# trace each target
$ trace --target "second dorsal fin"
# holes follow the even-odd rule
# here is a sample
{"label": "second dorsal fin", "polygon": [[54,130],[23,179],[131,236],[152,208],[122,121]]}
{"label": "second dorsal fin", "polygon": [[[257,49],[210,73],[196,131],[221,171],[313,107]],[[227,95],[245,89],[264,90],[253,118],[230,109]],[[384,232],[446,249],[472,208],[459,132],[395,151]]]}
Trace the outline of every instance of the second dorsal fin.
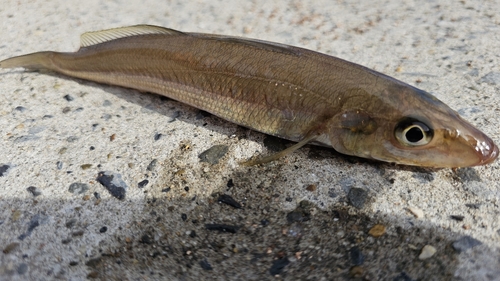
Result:
{"label": "second dorsal fin", "polygon": [[137,35],[154,34],[179,35],[184,35],[185,33],[175,30],[157,26],[149,25],[135,25],[133,26],[123,27],[104,30],[101,31],[89,32],[82,34],[80,38],[81,42],[80,47],[87,47],[116,39]]}

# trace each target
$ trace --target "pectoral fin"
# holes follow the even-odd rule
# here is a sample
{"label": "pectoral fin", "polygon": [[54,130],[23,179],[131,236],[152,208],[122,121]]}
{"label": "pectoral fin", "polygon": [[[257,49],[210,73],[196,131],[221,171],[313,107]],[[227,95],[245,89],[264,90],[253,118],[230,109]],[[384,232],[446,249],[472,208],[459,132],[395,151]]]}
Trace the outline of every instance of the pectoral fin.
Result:
{"label": "pectoral fin", "polygon": [[297,143],[279,152],[266,156],[242,162],[240,162],[240,165],[247,166],[251,166],[271,162],[289,154],[295,151],[305,145],[311,141],[315,140],[320,134],[316,132],[315,132],[306,136],[304,139]]}

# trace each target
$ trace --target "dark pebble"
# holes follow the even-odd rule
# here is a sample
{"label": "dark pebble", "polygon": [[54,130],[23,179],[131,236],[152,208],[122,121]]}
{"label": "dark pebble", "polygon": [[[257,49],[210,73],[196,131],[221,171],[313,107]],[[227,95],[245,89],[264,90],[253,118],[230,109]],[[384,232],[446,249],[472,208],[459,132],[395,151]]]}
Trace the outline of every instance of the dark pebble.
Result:
{"label": "dark pebble", "polygon": [[65,223],[65,226],[68,228],[73,228],[75,225],[77,221],[74,217],[73,219],[71,219]]}
{"label": "dark pebble", "polygon": [[149,164],[147,167],[148,172],[149,171],[153,171],[156,168],[157,164],[157,159],[153,159]]}
{"label": "dark pebble", "polygon": [[93,151],[91,150],[95,150],[95,147],[94,146],[90,146],[89,149],[89,150]]}
{"label": "dark pebble", "polygon": [[163,189],[160,191],[166,193],[170,191],[171,189],[172,188],[168,187]]}
{"label": "dark pebble", "polygon": [[212,265],[211,267],[210,263],[205,259],[199,262],[199,263],[202,269],[205,270],[213,270]]}
{"label": "dark pebble", "polygon": [[465,204],[466,207],[473,209],[479,209],[481,205],[481,203],[476,203],[474,204]]}
{"label": "dark pebble", "polygon": [[185,186],[184,189],[186,192],[189,192],[189,187],[187,186]]}
{"label": "dark pebble", "polygon": [[229,179],[227,183],[227,187],[230,188],[234,187],[234,184],[232,179]]}
{"label": "dark pebble", "polygon": [[14,109],[17,111],[23,112],[27,110],[25,107],[22,106],[18,106]]}
{"label": "dark pebble", "polygon": [[138,183],[138,188],[142,188],[146,186],[149,182],[149,180],[144,180]]}
{"label": "dark pebble", "polygon": [[230,196],[225,194],[219,196],[218,201],[219,203],[223,203],[235,208],[239,209],[242,207],[241,204],[234,199]]}
{"label": "dark pebble", "polygon": [[290,262],[287,257],[286,257],[273,261],[273,263],[269,271],[272,276],[280,274],[283,270]]}
{"label": "dark pebble", "polygon": [[27,237],[30,236],[33,230],[40,225],[41,221],[45,220],[49,217],[40,215],[36,214],[38,215],[34,215],[32,219],[30,221],[28,225],[28,228],[26,232],[18,236],[18,239],[22,241],[23,240]]}
{"label": "dark pebble", "polygon": [[181,216],[182,220],[185,221],[187,220],[187,215],[184,213],[182,213]]}
{"label": "dark pebble", "polygon": [[351,264],[354,265],[358,266],[363,264],[365,258],[363,254],[357,246],[351,248],[349,254],[350,254]]}
{"label": "dark pebble", "polygon": [[94,192],[94,194],[93,194],[96,199],[100,199],[101,198],[99,193],[98,192]]}
{"label": "dark pebble", "polygon": [[262,221],[260,222],[263,227],[264,225],[264,227],[270,224],[269,220],[265,219],[262,219],[264,220],[260,220]]}
{"label": "dark pebble", "polygon": [[433,181],[434,180],[434,176],[432,173],[428,172],[414,172],[412,176],[414,178],[418,180],[422,183],[429,182]]}
{"label": "dark pebble", "polygon": [[100,171],[97,176],[96,180],[104,186],[108,191],[111,195],[120,200],[126,199],[125,198],[127,186],[123,180],[122,179],[120,174],[111,172],[109,171]]}
{"label": "dark pebble", "polygon": [[77,261],[70,261],[69,265],[71,266],[75,266],[79,264],[78,263]]}
{"label": "dark pebble", "polygon": [[480,241],[470,236],[464,236],[462,237],[454,242],[453,241],[452,247],[459,253],[460,253],[467,250],[482,244]]}
{"label": "dark pebble", "polygon": [[351,205],[358,209],[359,209],[363,208],[368,198],[368,193],[366,190],[359,188],[351,188],[348,194],[348,198]]}
{"label": "dark pebble", "polygon": [[157,141],[163,136],[161,133],[156,133],[154,136],[154,140]]}
{"label": "dark pebble", "polygon": [[28,270],[28,265],[25,263],[21,263],[17,268],[17,270],[16,270],[19,275],[21,275],[25,274]]}
{"label": "dark pebble", "polygon": [[400,274],[393,279],[393,281],[414,281],[414,279],[413,279],[404,272],[401,272]]}
{"label": "dark pebble", "polygon": [[31,193],[34,197],[36,197],[42,194],[41,193],[37,188],[38,187],[32,186],[31,186],[27,188],[27,191]]}
{"label": "dark pebble", "polygon": [[148,234],[143,234],[145,235],[142,235],[139,242],[145,244],[151,245],[154,242],[152,236]]}
{"label": "dark pebble", "polygon": [[8,254],[12,252],[18,248],[19,247],[19,243],[14,242],[9,244],[3,249],[3,253],[5,254]]}
{"label": "dark pebble", "polygon": [[70,185],[68,190],[70,193],[77,194],[82,194],[89,190],[89,186],[87,184],[83,183],[80,183],[76,182],[71,184]]}
{"label": "dark pebble", "polygon": [[205,227],[207,230],[224,232],[235,233],[237,232],[239,228],[238,226],[222,224],[205,224]]}
{"label": "dark pebble", "polygon": [[96,267],[100,264],[102,260],[101,257],[97,257],[99,258],[94,258],[89,260],[84,264],[87,266],[92,267]]}
{"label": "dark pebble", "polygon": [[218,164],[220,159],[228,152],[228,146],[224,145],[216,145],[203,152],[199,155],[200,161],[201,162],[206,162],[210,164]]}
{"label": "dark pebble", "polygon": [[56,164],[57,169],[60,170],[61,170],[63,166],[63,162],[59,161],[57,161]]}
{"label": "dark pebble", "polygon": [[192,230],[189,235],[191,238],[195,238],[197,236],[195,231],[193,230]]}
{"label": "dark pebble", "polygon": [[62,113],[66,114],[67,113],[71,111],[71,108],[69,107],[64,107],[62,111]]}
{"label": "dark pebble", "polygon": [[53,115],[45,115],[41,118],[44,120],[48,119],[53,118]]}
{"label": "dark pebble", "polygon": [[66,100],[69,102],[74,100],[74,98],[73,97],[69,95],[65,95],[64,98]]}
{"label": "dark pebble", "polygon": [[71,136],[66,139],[66,140],[71,143],[77,141],[79,138],[76,136]]}
{"label": "dark pebble", "polygon": [[464,220],[464,216],[460,215],[451,215],[450,218],[457,221],[462,221]]}
{"label": "dark pebble", "polygon": [[99,231],[101,233],[105,233],[106,232],[108,228],[105,226],[104,226],[100,228]]}
{"label": "dark pebble", "polygon": [[72,236],[75,237],[80,237],[84,235],[84,231],[82,230],[77,230],[79,231],[72,232]]}
{"label": "dark pebble", "polygon": [[304,200],[300,202],[298,207],[294,210],[288,213],[286,217],[289,224],[291,224],[295,222],[302,222],[310,220],[310,210],[312,206],[310,202]]}
{"label": "dark pebble", "polygon": [[64,239],[60,242],[63,244],[68,244],[73,240],[70,238],[66,238],[68,239]]}
{"label": "dark pebble", "polygon": [[7,171],[9,170],[10,166],[6,164],[1,164],[0,167],[0,177],[4,177],[2,176],[6,175]]}

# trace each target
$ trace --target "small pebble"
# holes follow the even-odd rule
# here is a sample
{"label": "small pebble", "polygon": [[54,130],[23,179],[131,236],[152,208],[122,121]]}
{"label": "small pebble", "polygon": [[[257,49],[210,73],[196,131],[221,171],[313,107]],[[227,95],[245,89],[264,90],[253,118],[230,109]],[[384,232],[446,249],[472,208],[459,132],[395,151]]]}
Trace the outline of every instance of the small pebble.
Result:
{"label": "small pebble", "polygon": [[351,188],[348,194],[348,198],[351,205],[358,209],[362,209],[368,198],[368,192],[365,190],[361,188]]}
{"label": "small pebble", "polygon": [[141,238],[139,242],[145,244],[151,245],[154,242],[152,236],[148,234],[144,234]]}
{"label": "small pebble", "polygon": [[198,157],[200,158],[200,162],[206,162],[213,165],[218,164],[220,159],[228,152],[228,146],[224,145],[216,145],[201,153]]}
{"label": "small pebble", "polygon": [[22,263],[18,266],[17,271],[17,272],[20,276],[21,275],[25,274],[28,270],[28,265],[26,263]]}
{"label": "small pebble", "polygon": [[27,191],[31,193],[34,197],[38,197],[37,196],[41,195],[41,193],[38,189],[38,188],[34,186],[31,186],[27,188]]}
{"label": "small pebble", "polygon": [[307,190],[311,192],[312,192],[316,191],[317,187],[315,184],[311,184],[307,186],[306,189]]}
{"label": "small pebble", "polygon": [[462,221],[464,220],[464,216],[460,215],[451,215],[450,218],[457,221]]}
{"label": "small pebble", "polygon": [[220,196],[219,195],[218,201],[219,203],[223,203],[228,205],[234,208],[240,209],[241,207],[242,209],[242,205],[230,196],[225,194],[224,194]]}
{"label": "small pebble", "polygon": [[212,266],[210,264],[206,259],[204,259],[198,263],[200,264],[200,265],[203,270],[213,270]]}
{"label": "small pebble", "polygon": [[156,168],[158,160],[157,162],[157,159],[154,159],[148,164],[147,169],[148,171],[152,171]]}
{"label": "small pebble", "polygon": [[10,166],[6,164],[1,164],[0,167],[0,177],[4,177],[2,176],[6,175],[7,171],[9,170]]}
{"label": "small pebble", "polygon": [[76,182],[71,184],[70,185],[68,190],[70,193],[77,194],[82,194],[86,192],[89,188],[88,184]]}
{"label": "small pebble", "polygon": [[105,233],[107,231],[107,227],[105,226],[104,226],[100,228],[99,232],[101,233]]}
{"label": "small pebble", "polygon": [[120,200],[121,200],[125,199],[126,191],[128,187],[121,177],[121,174],[115,173],[108,171],[100,171],[97,176],[96,180],[104,186],[108,191],[111,195]]}
{"label": "small pebble", "polygon": [[12,252],[18,248],[19,247],[19,243],[14,242],[9,244],[3,249],[3,253],[5,254],[8,254]]}
{"label": "small pebble", "polygon": [[64,98],[66,100],[69,102],[74,100],[74,98],[73,97],[69,95],[65,95]]}
{"label": "small pebble", "polygon": [[138,188],[142,188],[146,186],[149,182],[149,180],[146,180],[146,179],[138,183]]}
{"label": "small pebble", "polygon": [[380,224],[376,224],[369,230],[368,234],[376,238],[377,238],[385,234],[386,230],[386,228],[385,226]]}
{"label": "small pebble", "polygon": [[355,246],[356,247],[352,247],[349,252],[351,261],[351,264],[357,266],[362,265],[364,262],[365,258],[363,254],[359,248]]}
{"label": "small pebble", "polygon": [[222,224],[206,224],[205,227],[208,230],[215,231],[232,233],[236,233],[239,228],[238,226]]}
{"label": "small pebble", "polygon": [[365,271],[363,267],[359,266],[354,266],[350,268],[349,275],[353,278],[359,278],[363,276]]}
{"label": "small pebble", "polygon": [[436,249],[433,246],[429,245],[425,245],[422,249],[420,254],[418,258],[421,260],[429,259],[430,258],[436,253]]}
{"label": "small pebble", "polygon": [[482,244],[482,242],[470,236],[464,236],[452,243],[452,247],[459,253],[467,250]]}
{"label": "small pebble", "polygon": [[163,135],[160,133],[155,133],[154,138],[155,141],[158,141]]}
{"label": "small pebble", "polygon": [[287,257],[283,257],[285,258],[281,258],[274,261],[269,271],[272,276],[280,274],[283,270],[290,262]]}
{"label": "small pebble", "polygon": [[86,170],[92,167],[92,164],[84,164],[80,166],[82,170]]}
{"label": "small pebble", "polygon": [[408,210],[409,211],[416,217],[414,218],[422,218],[424,217],[424,213],[423,210],[422,210],[418,208],[413,207],[409,207]]}

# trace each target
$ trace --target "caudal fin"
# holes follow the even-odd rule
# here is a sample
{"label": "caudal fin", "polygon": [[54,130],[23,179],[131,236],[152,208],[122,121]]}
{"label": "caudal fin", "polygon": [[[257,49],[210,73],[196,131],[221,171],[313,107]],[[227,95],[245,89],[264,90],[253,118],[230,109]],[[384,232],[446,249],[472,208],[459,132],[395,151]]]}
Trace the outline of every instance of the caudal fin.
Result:
{"label": "caudal fin", "polygon": [[55,52],[38,52],[35,53],[14,57],[6,59],[0,62],[0,68],[12,68],[21,67],[27,69],[34,70],[49,69],[53,69],[53,64],[51,58]]}

